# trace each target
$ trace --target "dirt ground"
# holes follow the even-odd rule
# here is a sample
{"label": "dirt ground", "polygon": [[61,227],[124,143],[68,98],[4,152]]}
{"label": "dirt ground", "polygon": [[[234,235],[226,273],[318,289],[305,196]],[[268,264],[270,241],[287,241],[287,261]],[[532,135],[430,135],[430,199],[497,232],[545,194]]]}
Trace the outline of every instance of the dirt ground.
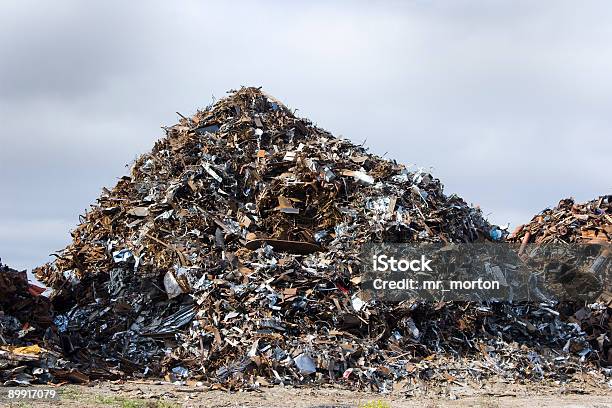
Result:
{"label": "dirt ground", "polygon": [[0,406],[15,407],[56,407],[90,408],[97,407],[150,408],[200,407],[236,407],[329,408],[384,408],[407,407],[432,408],[449,406],[498,408],[505,407],[533,408],[550,407],[612,407],[612,389],[608,384],[598,385],[585,383],[578,385],[537,385],[497,383],[481,385],[439,387],[435,389],[421,386],[408,391],[395,391],[389,394],[359,392],[333,387],[309,388],[276,387],[246,392],[211,391],[191,386],[180,386],[169,384],[137,383],[133,382],[121,383],[106,382],[85,386],[70,385],[58,387],[60,398],[56,401],[0,401]]}

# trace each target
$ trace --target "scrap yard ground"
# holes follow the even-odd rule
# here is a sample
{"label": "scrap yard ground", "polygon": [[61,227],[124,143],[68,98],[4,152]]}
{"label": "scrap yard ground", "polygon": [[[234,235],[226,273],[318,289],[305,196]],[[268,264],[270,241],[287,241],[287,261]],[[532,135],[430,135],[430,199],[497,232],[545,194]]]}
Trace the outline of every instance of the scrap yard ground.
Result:
{"label": "scrap yard ground", "polygon": [[[455,386],[444,389],[436,389],[422,390],[422,395],[408,396],[404,393],[395,392],[391,394],[383,395],[377,393],[357,392],[328,386],[323,388],[291,388],[275,387],[259,392],[244,392],[230,393],[222,391],[206,391],[196,388],[183,386],[135,383],[114,384],[109,381],[92,386],[82,386],[72,385],[58,388],[61,394],[59,401],[38,402],[35,406],[46,407],[77,407],[81,408],[98,407],[163,408],[188,407],[275,407],[312,408],[316,407],[363,408],[411,407],[434,408],[443,406],[500,408],[505,407],[612,407],[612,390],[607,390],[586,384],[568,386],[540,385],[519,385],[500,383],[490,384],[481,389]],[[15,403],[8,406],[20,407],[31,406],[26,402]]]}

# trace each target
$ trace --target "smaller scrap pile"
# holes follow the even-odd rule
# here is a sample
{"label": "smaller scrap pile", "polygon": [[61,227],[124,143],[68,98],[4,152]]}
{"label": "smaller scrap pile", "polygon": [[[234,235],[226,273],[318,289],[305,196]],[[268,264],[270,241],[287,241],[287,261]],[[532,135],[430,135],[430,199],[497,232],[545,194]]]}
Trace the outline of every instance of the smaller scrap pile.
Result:
{"label": "smaller scrap pile", "polygon": [[89,381],[89,377],[83,374],[65,358],[64,351],[65,345],[70,343],[69,336],[59,336],[53,321],[53,308],[50,300],[42,295],[45,289],[28,282],[26,271],[18,271],[0,263],[0,385],[9,386],[23,386],[33,384]]}
{"label": "smaller scrap pile", "polygon": [[612,366],[612,293],[602,289],[610,286],[612,227],[612,195],[605,195],[583,204],[578,204],[571,198],[561,200],[556,208],[546,209],[532,219],[529,223],[520,226],[507,238],[512,242],[520,243],[521,250],[527,254],[531,262],[535,258],[525,248],[531,247],[542,248],[553,246],[556,250],[566,247],[569,253],[581,253],[584,257],[568,256],[567,262],[553,267],[546,265],[542,270],[561,274],[565,286],[575,293],[594,282],[601,289],[596,302],[563,302],[556,308],[563,311],[567,321],[579,325],[591,347],[601,366]]}
{"label": "smaller scrap pile", "polygon": [[[49,299],[41,295],[44,289],[29,283],[25,271],[16,271],[0,263],[0,381],[6,385],[28,383],[38,377],[44,377],[45,371],[41,366],[43,365],[42,359],[48,357],[49,352],[41,347],[46,330],[52,325],[51,306]],[[49,378],[42,378],[43,382]]]}
{"label": "smaller scrap pile", "polygon": [[562,199],[554,209],[546,209],[534,217],[529,223],[519,226],[508,239],[525,243],[545,244],[552,242],[577,243],[612,243],[612,195],[605,195],[584,204],[576,204],[572,198]]}
{"label": "smaller scrap pile", "polygon": [[52,322],[50,311],[50,303],[48,299],[40,296],[45,289],[28,283],[26,271],[18,271],[0,263],[0,345],[23,345],[41,338],[46,328],[50,326]]}

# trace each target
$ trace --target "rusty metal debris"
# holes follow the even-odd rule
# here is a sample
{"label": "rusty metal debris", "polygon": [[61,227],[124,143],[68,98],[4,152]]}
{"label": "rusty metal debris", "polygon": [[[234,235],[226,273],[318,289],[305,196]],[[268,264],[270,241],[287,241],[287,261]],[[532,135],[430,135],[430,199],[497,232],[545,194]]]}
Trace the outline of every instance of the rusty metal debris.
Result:
{"label": "rusty metal debris", "polygon": [[599,243],[603,242],[608,243],[612,241],[612,195],[599,197],[587,203],[577,205],[572,198],[564,199],[560,201],[557,207],[550,209],[546,209],[536,216],[527,224],[519,226],[508,238],[517,242],[543,244],[551,242],[562,242],[569,243],[578,242]]}
{"label": "rusty metal debris", "polygon": [[[520,243],[520,252],[528,263],[536,264],[543,273],[555,274],[564,287],[576,293],[592,285],[598,286],[597,278],[604,281],[602,287],[610,287],[612,264],[611,260],[612,224],[612,195],[602,196],[581,205],[570,198],[561,200],[556,207],[547,209],[535,216],[529,223],[520,226],[508,237],[508,241]],[[570,302],[561,302],[557,308],[565,312],[568,321],[577,325],[586,335],[585,339],[589,341],[589,348],[591,357],[599,360],[599,364],[605,367],[612,367],[612,293],[607,289],[600,293],[596,303],[588,304],[577,304]],[[542,262],[539,256],[542,250],[559,243],[566,245],[579,244],[588,249],[588,256],[581,257],[556,255],[557,260],[564,260],[553,264]],[[530,252],[529,246],[534,246],[539,250],[535,253]]]}
{"label": "rusty metal debris", "polygon": [[44,292],[43,288],[28,283],[26,271],[18,271],[0,263],[0,347],[7,345],[16,346],[26,346],[35,339],[41,339],[46,329],[51,326],[52,321],[51,312],[51,305],[49,299],[40,295]]}
{"label": "rusty metal debris", "polygon": [[[552,305],[450,302],[386,302],[366,297],[360,288],[360,248],[368,242],[412,242],[455,243],[503,241],[506,231],[488,223],[479,211],[455,195],[445,196],[441,182],[420,169],[414,170],[369,153],[365,148],[334,136],[295,115],[281,103],[256,88],[242,88],[195,115],[165,129],[167,135],[133,164],[130,175],[122,178],[112,190],[106,189],[72,234],[73,242],[57,255],[56,260],[35,270],[38,277],[53,289],[54,323],[65,356],[88,377],[164,377],[171,382],[197,381],[214,388],[256,388],[273,384],[309,384],[336,383],[386,392],[399,383],[408,389],[425,380],[460,384],[495,376],[511,382],[526,379],[570,380],[585,364],[595,364],[592,333],[581,322],[609,318],[609,308],[585,309],[574,322]],[[609,337],[595,337],[609,346]]]}
{"label": "rusty metal debris", "polygon": [[75,382],[82,382],[89,381],[88,377],[77,370],[64,358],[62,349],[53,324],[51,301],[41,294],[46,290],[28,282],[26,271],[18,271],[0,263],[0,382],[6,386],[17,386],[56,381],[71,380]]}

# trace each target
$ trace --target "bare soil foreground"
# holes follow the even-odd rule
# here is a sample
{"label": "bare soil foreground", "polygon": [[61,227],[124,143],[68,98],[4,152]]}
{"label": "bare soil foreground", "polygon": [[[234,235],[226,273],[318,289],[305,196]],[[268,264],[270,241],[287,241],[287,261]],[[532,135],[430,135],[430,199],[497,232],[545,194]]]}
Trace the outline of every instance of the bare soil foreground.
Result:
{"label": "bare soil foreground", "polygon": [[106,382],[90,386],[65,386],[57,388],[60,394],[59,401],[26,401],[16,402],[0,401],[0,406],[19,407],[77,407],[81,408],[100,407],[148,408],[201,407],[256,407],[311,408],[385,408],[408,407],[432,408],[445,406],[499,408],[504,407],[612,407],[612,391],[610,387],[585,384],[567,386],[561,385],[523,385],[496,383],[484,385],[480,388],[455,386],[432,389],[419,387],[411,392],[394,392],[390,394],[381,394],[351,391],[334,387],[308,388],[279,387],[267,388],[259,392],[241,392],[211,391],[189,386],[129,382],[121,384]]}

